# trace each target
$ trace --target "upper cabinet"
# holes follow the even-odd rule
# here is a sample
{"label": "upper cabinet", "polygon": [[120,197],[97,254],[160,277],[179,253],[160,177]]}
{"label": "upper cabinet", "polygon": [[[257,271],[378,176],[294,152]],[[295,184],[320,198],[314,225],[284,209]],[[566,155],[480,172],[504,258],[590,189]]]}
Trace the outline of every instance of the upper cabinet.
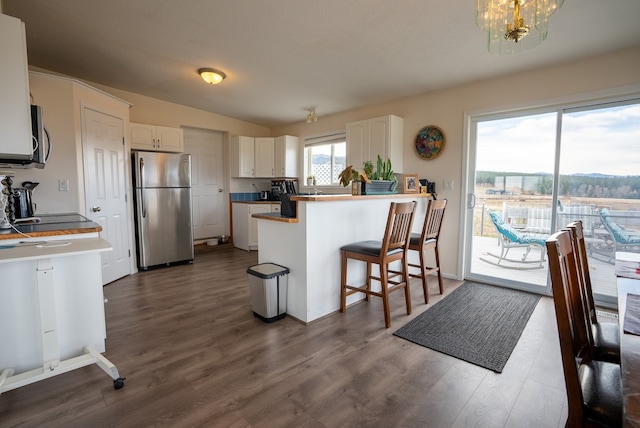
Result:
{"label": "upper cabinet", "polygon": [[0,13],[0,56],[2,63],[0,70],[0,159],[31,160],[33,155],[28,72],[25,31],[24,24],[18,19]]}
{"label": "upper cabinet", "polygon": [[230,171],[232,177],[256,177],[255,168],[255,137],[238,136],[234,136],[231,138],[230,151]]}
{"label": "upper cabinet", "polygon": [[255,137],[255,167],[256,177],[275,177],[275,139],[272,137]]}
{"label": "upper cabinet", "polygon": [[275,138],[275,175],[279,177],[298,178],[298,164],[299,142],[298,137],[286,135]]}
{"label": "upper cabinet", "polygon": [[286,136],[276,137],[258,137],[232,136],[230,147],[230,168],[232,177],[266,178],[281,177],[297,177],[298,149],[298,137]]}
{"label": "upper cabinet", "polygon": [[155,151],[176,152],[184,152],[184,144],[183,129],[136,123],[130,123],[131,144],[131,148],[134,149]]}
{"label": "upper cabinet", "polygon": [[391,159],[393,170],[398,173],[402,172],[403,166],[403,118],[391,115],[381,117],[348,123],[346,127],[347,147],[347,163],[357,169],[361,169],[365,161],[369,160],[376,164],[378,154],[384,160]]}

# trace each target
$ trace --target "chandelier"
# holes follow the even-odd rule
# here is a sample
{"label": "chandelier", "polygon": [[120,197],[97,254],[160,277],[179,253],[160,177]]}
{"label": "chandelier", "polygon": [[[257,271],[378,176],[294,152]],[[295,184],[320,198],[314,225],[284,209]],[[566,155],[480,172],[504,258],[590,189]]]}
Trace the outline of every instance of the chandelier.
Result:
{"label": "chandelier", "polygon": [[510,54],[533,48],[547,38],[549,17],[563,4],[564,0],[477,0],[476,19],[477,26],[488,33],[487,46],[489,52],[496,54]]}

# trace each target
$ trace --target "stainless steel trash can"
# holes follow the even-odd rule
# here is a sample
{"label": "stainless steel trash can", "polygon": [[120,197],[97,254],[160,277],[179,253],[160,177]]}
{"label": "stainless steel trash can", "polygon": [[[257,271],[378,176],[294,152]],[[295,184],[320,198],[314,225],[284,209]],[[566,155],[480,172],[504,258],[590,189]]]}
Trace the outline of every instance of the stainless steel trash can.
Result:
{"label": "stainless steel trash can", "polygon": [[272,322],[283,318],[286,314],[288,277],[289,269],[279,265],[271,263],[265,263],[257,265],[251,266],[247,270],[249,277],[249,284],[251,295],[251,301],[254,316],[266,322]]}

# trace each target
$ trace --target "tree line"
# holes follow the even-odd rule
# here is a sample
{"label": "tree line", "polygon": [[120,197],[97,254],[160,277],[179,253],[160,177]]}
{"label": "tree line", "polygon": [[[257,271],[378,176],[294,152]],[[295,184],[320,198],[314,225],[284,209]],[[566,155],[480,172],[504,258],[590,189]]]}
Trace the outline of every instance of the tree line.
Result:
{"label": "tree line", "polygon": [[[572,175],[559,175],[559,194],[563,196],[580,197],[603,198],[634,199],[640,199],[640,176],[614,176],[598,174],[572,174]],[[553,188],[553,174],[540,174],[510,173],[491,171],[477,171],[476,176],[476,186],[491,186],[502,189],[503,177],[527,177],[529,182],[533,181],[533,185],[526,189],[521,189],[522,193],[528,193],[544,195],[551,195]]]}

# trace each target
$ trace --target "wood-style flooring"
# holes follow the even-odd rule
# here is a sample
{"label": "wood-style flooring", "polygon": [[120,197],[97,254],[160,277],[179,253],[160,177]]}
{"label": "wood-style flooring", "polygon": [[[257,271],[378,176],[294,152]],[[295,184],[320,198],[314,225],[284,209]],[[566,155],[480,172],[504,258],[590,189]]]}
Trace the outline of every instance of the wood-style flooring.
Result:
{"label": "wood-style flooring", "polygon": [[[393,336],[392,332],[426,309],[417,279],[412,288],[413,314],[407,317],[402,293],[391,296],[392,327],[385,330],[380,299],[364,302],[307,325],[289,317],[267,325],[252,315],[246,267],[257,263],[257,255],[227,246],[198,248],[194,263],[141,272],[105,286],[107,332],[106,355],[126,379],[124,388],[114,391],[111,378],[94,365],[0,394],[0,427],[414,427],[562,427],[566,418],[566,400],[552,300],[543,296],[502,374],[498,374]],[[430,306],[440,300],[436,279],[432,279]],[[456,288],[460,282],[446,279],[445,294]]]}

